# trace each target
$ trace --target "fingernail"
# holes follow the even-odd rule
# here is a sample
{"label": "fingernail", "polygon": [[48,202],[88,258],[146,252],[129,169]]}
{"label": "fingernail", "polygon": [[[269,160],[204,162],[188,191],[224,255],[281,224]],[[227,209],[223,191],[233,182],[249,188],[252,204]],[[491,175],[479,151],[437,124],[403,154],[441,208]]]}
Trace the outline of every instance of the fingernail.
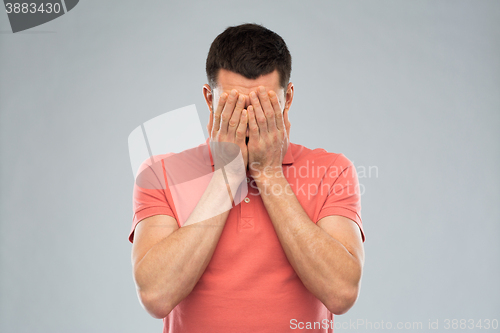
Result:
{"label": "fingernail", "polygon": [[262,85],[260,88],[259,86],[259,90],[261,93],[265,93],[265,89]]}
{"label": "fingernail", "polygon": [[231,96],[235,97],[237,93],[237,90],[235,89],[234,88],[231,92]]}
{"label": "fingernail", "polygon": [[251,99],[252,98],[255,98],[256,96],[255,92],[252,91],[250,94]]}

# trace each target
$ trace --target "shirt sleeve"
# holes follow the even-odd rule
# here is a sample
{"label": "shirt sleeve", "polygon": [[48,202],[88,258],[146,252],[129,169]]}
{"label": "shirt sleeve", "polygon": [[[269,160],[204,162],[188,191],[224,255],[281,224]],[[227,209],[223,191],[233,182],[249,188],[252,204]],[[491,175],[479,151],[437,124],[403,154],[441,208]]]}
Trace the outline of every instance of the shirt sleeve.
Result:
{"label": "shirt sleeve", "polygon": [[357,224],[361,232],[363,242],[365,241],[365,237],[362,225],[361,212],[361,199],[359,182],[356,170],[352,162],[341,153],[329,168],[324,180],[330,184],[329,192],[325,202],[319,213],[318,221],[324,217],[328,216],[337,215],[343,216],[349,218]]}
{"label": "shirt sleeve", "polygon": [[137,224],[144,219],[156,215],[168,215],[175,218],[174,211],[168,201],[168,197],[163,160],[158,158],[155,162],[145,161],[140,167],[134,184],[133,195],[133,210],[134,212],[132,226],[129,236],[129,241],[133,244],[134,232]]}

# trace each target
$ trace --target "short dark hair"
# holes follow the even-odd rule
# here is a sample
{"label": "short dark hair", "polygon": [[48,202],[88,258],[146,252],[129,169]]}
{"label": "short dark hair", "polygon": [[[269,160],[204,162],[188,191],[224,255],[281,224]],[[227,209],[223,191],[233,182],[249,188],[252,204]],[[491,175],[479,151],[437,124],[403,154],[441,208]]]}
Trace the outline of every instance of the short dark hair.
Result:
{"label": "short dark hair", "polygon": [[281,87],[285,89],[290,79],[291,69],[291,56],[284,40],[276,33],[260,25],[248,23],[236,26],[228,27],[225,31],[218,35],[212,43],[206,61],[206,71],[208,81],[211,87],[217,86],[218,73],[221,68],[227,70],[237,73],[249,79],[254,79],[277,70],[279,74]]}

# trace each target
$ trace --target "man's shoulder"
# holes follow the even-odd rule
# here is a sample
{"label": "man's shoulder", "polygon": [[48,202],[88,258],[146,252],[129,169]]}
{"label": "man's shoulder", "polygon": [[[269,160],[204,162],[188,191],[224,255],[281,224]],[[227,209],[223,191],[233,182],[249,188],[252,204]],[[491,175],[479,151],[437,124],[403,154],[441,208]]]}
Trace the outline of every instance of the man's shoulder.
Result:
{"label": "man's shoulder", "polygon": [[136,182],[140,187],[140,184],[147,184],[157,179],[162,182],[162,188],[165,188],[165,176],[175,183],[191,180],[195,178],[203,176],[212,172],[212,166],[209,153],[209,148],[205,142],[196,147],[186,149],[180,152],[171,152],[160,154],[154,154],[144,160],[140,166],[136,175]]}
{"label": "man's shoulder", "polygon": [[353,164],[344,154],[340,153],[330,152],[323,148],[315,148],[311,149],[302,145],[290,142],[289,150],[291,149],[293,158],[295,163],[301,164],[309,162],[310,163],[314,162],[317,165],[324,165],[328,166],[332,165],[336,165],[348,167]]}

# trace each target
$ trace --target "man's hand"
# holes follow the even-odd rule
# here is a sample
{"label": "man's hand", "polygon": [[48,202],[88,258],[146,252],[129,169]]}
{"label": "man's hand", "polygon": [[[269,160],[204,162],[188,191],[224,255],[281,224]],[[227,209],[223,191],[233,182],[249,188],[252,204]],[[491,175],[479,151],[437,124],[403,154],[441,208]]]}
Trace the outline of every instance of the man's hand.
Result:
{"label": "man's hand", "polygon": [[288,147],[288,140],[287,129],[278,98],[277,94],[273,91],[266,92],[265,87],[259,87],[258,94],[254,92],[250,92],[250,106],[248,106],[249,132],[248,150],[250,170],[251,175],[258,181],[258,178],[271,176],[282,170],[282,162]]}
{"label": "man's hand", "polygon": [[[215,166],[226,166],[238,154],[231,147],[231,143],[237,145],[241,151],[244,162],[244,166],[243,175],[248,164],[248,150],[245,142],[248,119],[247,109],[244,109],[245,103],[245,99],[243,95],[239,95],[236,89],[233,89],[230,94],[224,93],[220,96],[217,108],[213,114],[211,121],[213,123],[210,143]],[[239,174],[242,170],[232,170]]]}

